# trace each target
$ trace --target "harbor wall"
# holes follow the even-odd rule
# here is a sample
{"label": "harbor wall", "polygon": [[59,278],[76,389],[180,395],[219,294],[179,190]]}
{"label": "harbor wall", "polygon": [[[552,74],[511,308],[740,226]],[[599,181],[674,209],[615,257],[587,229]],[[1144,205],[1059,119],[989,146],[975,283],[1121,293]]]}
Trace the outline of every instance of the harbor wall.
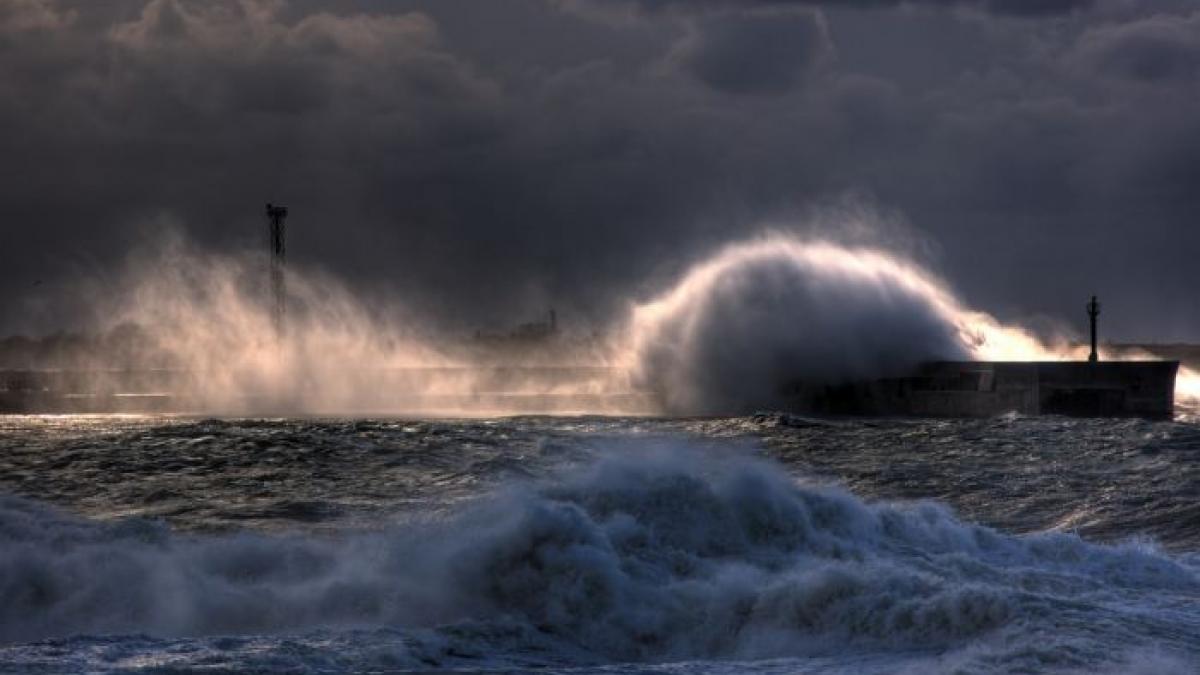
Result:
{"label": "harbor wall", "polygon": [[[429,367],[350,369],[340,373],[335,393],[319,379],[298,371],[285,392],[257,381],[252,375],[224,378],[185,369],[0,370],[0,413],[19,414],[131,413],[288,414],[471,414],[603,412],[641,414],[654,410],[650,395],[631,389],[620,371],[609,367],[514,367]],[[236,385],[215,392],[213,382],[233,381]]]}
{"label": "harbor wall", "polygon": [[1083,362],[933,362],[922,365],[913,376],[813,388],[796,386],[794,402],[797,408],[832,414],[900,415],[946,417],[983,417],[1012,412],[1030,415],[1052,414],[1078,416],[1167,418],[1174,414],[1174,393],[1178,362],[1165,361]]}
{"label": "harbor wall", "polygon": [[[319,391],[319,382],[299,383],[294,399],[279,400],[266,390],[229,392],[222,409],[190,392],[202,390],[203,374],[181,370],[0,370],[0,413],[222,412],[245,413],[356,412],[360,414],[421,411],[596,412],[635,414],[655,411],[655,392],[634,391],[615,369],[578,367],[514,368],[406,368],[371,370],[347,374],[356,392],[356,408],[311,410],[296,407],[296,400],[304,401],[306,385]],[[1174,392],[1178,361],[1045,362],[991,362],[943,361],[923,364],[911,376],[815,386],[797,382],[784,391],[785,408],[799,412],[840,415],[986,417],[1012,412],[1035,415],[1172,417],[1174,410]]]}

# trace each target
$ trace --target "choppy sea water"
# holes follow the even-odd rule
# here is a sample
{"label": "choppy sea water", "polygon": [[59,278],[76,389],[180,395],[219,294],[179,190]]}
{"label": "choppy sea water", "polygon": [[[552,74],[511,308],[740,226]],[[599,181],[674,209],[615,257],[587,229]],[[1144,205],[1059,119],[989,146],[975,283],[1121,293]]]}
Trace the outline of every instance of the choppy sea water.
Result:
{"label": "choppy sea water", "polygon": [[821,420],[767,414],[728,419],[510,418],[479,420],[204,420],[175,417],[3,417],[0,425],[0,672],[243,672],[284,673],[536,671],[554,673],[1194,673],[1200,671],[1200,426],[1189,417],[1172,422],[1006,417],[984,420]]}

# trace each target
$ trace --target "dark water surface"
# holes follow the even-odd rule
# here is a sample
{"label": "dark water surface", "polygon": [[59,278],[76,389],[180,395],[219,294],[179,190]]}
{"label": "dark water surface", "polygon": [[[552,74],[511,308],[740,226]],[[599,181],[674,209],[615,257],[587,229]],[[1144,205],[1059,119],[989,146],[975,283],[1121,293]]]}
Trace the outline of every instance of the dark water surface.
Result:
{"label": "dark water surface", "polygon": [[767,414],[719,420],[525,417],[478,420],[206,420],[172,417],[0,417],[0,668],[15,672],[147,671],[152,672],[378,672],[536,669],[543,672],[1200,672],[1200,426],[1188,417],[1174,422],[1006,417],[983,420],[822,420]]}

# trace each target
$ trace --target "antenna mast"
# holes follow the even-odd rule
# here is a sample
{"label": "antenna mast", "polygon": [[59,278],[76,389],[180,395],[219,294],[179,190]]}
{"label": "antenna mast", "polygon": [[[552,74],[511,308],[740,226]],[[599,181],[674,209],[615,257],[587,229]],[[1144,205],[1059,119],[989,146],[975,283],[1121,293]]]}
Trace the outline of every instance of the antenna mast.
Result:
{"label": "antenna mast", "polygon": [[277,206],[266,203],[266,215],[269,227],[270,261],[270,273],[272,300],[272,316],[274,328],[277,336],[283,336],[286,311],[286,297],[284,273],[285,255],[285,221],[289,210],[283,206]]}

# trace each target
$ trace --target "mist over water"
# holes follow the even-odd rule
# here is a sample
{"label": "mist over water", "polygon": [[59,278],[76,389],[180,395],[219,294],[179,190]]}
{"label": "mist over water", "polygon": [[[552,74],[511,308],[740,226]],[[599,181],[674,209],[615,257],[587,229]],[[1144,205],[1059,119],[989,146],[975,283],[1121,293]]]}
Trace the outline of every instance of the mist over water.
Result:
{"label": "mist over water", "polygon": [[[590,404],[596,411],[607,410],[600,396],[623,385],[601,369],[579,371],[580,366],[604,366],[608,356],[594,341],[558,341],[528,349],[516,338],[491,345],[442,331],[400,303],[360,296],[337,279],[317,270],[292,268],[285,272],[287,311],[281,325],[276,325],[263,257],[251,255],[234,256],[199,252],[176,240],[165,246],[153,263],[131,270],[119,291],[106,300],[104,315],[109,326],[133,326],[143,337],[143,353],[130,357],[123,367],[167,369],[177,374],[169,384],[191,410],[221,413],[307,413],[354,414],[412,412],[481,415],[509,412],[502,395],[546,398],[591,396]],[[548,377],[523,376],[522,369],[558,368],[571,375]],[[90,367],[106,367],[106,354],[98,354]]]}
{"label": "mist over water", "polygon": [[[669,288],[602,326],[580,331],[488,342],[447,334],[394,301],[380,302],[360,297],[333,277],[312,270],[292,269],[287,276],[288,310],[283,333],[276,332],[266,286],[265,261],[257,257],[199,253],[176,241],[131,274],[122,288],[105,302],[108,325],[135,325],[147,336],[144,351],[123,367],[167,367],[179,373],[172,385],[192,410],[222,412],[503,414],[521,412],[728,414],[789,405],[783,393],[794,383],[829,384],[907,374],[921,361],[945,359],[1057,360],[1087,357],[1066,335],[1045,338],[966,306],[947,284],[920,265],[886,249],[783,234],[772,234],[730,245],[695,263]],[[1176,393],[1182,405],[1200,400],[1200,376],[1181,368]],[[1119,358],[1153,358],[1147,354],[1121,354]]]}
{"label": "mist over water", "polygon": [[129,283],[132,290],[115,299],[114,320],[139,326],[149,334],[153,350],[166,363],[189,374],[188,389],[202,408],[239,408],[237,397],[249,394],[263,395],[267,404],[284,404],[304,408],[353,401],[354,374],[361,369],[448,364],[448,357],[427,346],[391,307],[392,315],[368,311],[368,307],[335,279],[311,272],[287,275],[288,313],[282,334],[276,331],[265,281],[263,261],[253,256],[235,257],[192,252],[182,245],[174,245],[150,267],[135,273]]}

